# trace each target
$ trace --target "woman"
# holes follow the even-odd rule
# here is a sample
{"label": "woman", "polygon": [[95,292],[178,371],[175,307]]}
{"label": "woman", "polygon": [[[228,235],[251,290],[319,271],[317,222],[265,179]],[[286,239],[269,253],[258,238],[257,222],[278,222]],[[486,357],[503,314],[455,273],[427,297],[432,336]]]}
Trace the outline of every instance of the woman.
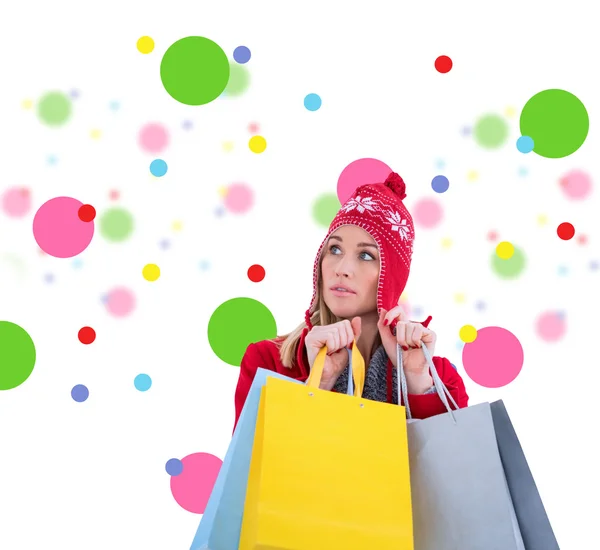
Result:
{"label": "woman", "polygon": [[355,340],[367,366],[363,398],[398,404],[396,360],[396,344],[402,346],[402,361],[407,380],[409,406],[414,418],[425,418],[446,412],[446,408],[437,394],[421,346],[427,346],[440,377],[460,408],[467,407],[468,399],[463,380],[446,358],[434,356],[436,334],[428,328],[431,316],[423,323],[408,321],[398,302],[407,282],[411,262],[414,233],[412,218],[402,202],[406,195],[404,181],[394,172],[382,183],[360,186],[335,216],[317,254],[313,274],[313,297],[304,322],[288,335],[255,343],[249,345],[242,360],[235,401],[237,423],[257,368],[269,369],[301,381],[306,381],[318,352],[324,345],[328,348],[320,388],[345,393],[348,381],[348,348]]}

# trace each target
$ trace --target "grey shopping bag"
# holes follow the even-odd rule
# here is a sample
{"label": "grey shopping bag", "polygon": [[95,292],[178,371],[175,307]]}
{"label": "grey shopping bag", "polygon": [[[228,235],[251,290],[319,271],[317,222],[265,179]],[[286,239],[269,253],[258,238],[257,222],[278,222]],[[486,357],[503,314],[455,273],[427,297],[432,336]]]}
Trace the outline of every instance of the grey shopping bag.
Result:
{"label": "grey shopping bag", "polygon": [[517,436],[503,401],[491,402],[491,409],[497,443],[509,490],[526,550],[559,550],[559,546],[554,534],[532,474]]}
{"label": "grey shopping bag", "polygon": [[[408,438],[415,550],[525,550],[514,511],[497,444],[490,404],[486,402],[460,410],[439,377],[426,347],[422,345],[438,394],[449,412],[422,420],[412,420],[405,377],[402,365],[402,352],[397,347],[399,391],[403,396],[408,418]],[[451,409],[448,399],[453,403],[455,410]]]}

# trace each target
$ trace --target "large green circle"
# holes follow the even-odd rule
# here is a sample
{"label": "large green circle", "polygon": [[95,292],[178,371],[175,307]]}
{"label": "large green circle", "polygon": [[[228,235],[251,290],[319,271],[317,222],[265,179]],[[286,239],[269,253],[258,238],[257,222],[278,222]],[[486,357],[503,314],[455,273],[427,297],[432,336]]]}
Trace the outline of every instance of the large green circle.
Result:
{"label": "large green circle", "polygon": [[190,36],[174,42],[167,50],[162,59],[160,67],[160,74],[163,85],[168,94],[181,103],[194,106],[207,104],[219,97],[228,84],[230,73],[230,66],[226,55],[219,45],[211,40],[200,36]]}
{"label": "large green circle", "polygon": [[108,241],[117,242],[121,242],[127,239],[132,233],[134,224],[132,215],[125,209],[118,207],[114,207],[104,212],[99,221],[99,227],[101,235]]}
{"label": "large green circle", "polygon": [[474,140],[482,147],[488,149],[493,149],[498,148],[506,142],[509,132],[507,122],[500,116],[493,114],[487,114],[478,119],[473,130]]}
{"label": "large green circle", "polygon": [[523,272],[526,266],[526,259],[522,250],[515,245],[513,255],[508,259],[503,259],[499,257],[495,250],[494,251],[491,256],[491,266],[494,273],[502,279],[514,279],[520,276]]}
{"label": "large green circle", "polygon": [[582,102],[573,94],[564,90],[556,89],[550,89],[538,93],[529,99],[523,108],[520,119],[520,126],[521,134],[532,138],[534,143],[534,152],[545,158],[563,158],[577,151],[585,141],[589,130],[589,117],[586,109]]}
{"label": "large green circle", "polygon": [[72,110],[72,106],[70,98],[64,93],[56,91],[52,91],[45,94],[39,101],[37,107],[37,113],[40,120],[44,123],[50,126],[59,126],[65,123],[70,118]]}
{"label": "large green circle", "polygon": [[313,204],[313,209],[312,213],[315,221],[318,225],[328,228],[341,207],[341,204],[336,193],[325,193],[318,197]]}
{"label": "large green circle", "polygon": [[240,366],[244,354],[249,344],[263,340],[275,338],[277,334],[277,328],[275,320],[271,312],[265,305],[258,301],[250,298],[242,297],[231,299],[223,303],[213,312],[208,325],[208,339],[213,352],[223,361],[234,366]]}
{"label": "large green circle", "polygon": [[31,374],[35,365],[36,357],[36,352],[34,343],[29,334],[20,326],[8,321],[0,321],[0,390],[7,390],[12,389],[22,384]]}

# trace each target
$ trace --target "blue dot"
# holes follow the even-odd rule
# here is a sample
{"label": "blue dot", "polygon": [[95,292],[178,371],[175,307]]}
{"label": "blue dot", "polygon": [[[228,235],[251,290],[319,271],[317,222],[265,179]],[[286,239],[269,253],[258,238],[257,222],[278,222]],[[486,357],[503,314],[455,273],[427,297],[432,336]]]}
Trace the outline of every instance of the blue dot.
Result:
{"label": "blue dot", "polygon": [[322,102],[320,96],[314,93],[309,93],[304,99],[304,105],[306,109],[310,111],[314,111],[318,110],[321,106]]}
{"label": "blue dot", "polygon": [[149,375],[145,374],[140,374],[135,377],[134,382],[135,388],[140,391],[147,391],[152,386],[152,381]]}
{"label": "blue dot", "polygon": [[167,164],[164,160],[160,159],[155,159],[150,165],[150,170],[151,174],[157,177],[163,177],[167,172]]}
{"label": "blue dot", "polygon": [[79,384],[73,387],[71,391],[71,395],[73,399],[77,402],[82,402],[86,401],[89,396],[89,392],[88,388],[84,385]]}
{"label": "blue dot", "polygon": [[438,193],[443,193],[447,191],[449,187],[449,181],[446,177],[442,175],[438,175],[433,178],[431,185],[433,190]]}
{"label": "blue dot", "polygon": [[172,476],[177,476],[181,474],[183,470],[183,464],[181,460],[174,458],[167,460],[165,468],[167,473]]}
{"label": "blue dot", "polygon": [[247,63],[251,57],[251,53],[249,49],[245,46],[239,46],[235,48],[233,54],[234,60],[238,63],[243,64]]}
{"label": "blue dot", "polygon": [[534,142],[532,138],[528,136],[520,136],[517,141],[517,149],[522,153],[527,153],[531,152],[534,148]]}

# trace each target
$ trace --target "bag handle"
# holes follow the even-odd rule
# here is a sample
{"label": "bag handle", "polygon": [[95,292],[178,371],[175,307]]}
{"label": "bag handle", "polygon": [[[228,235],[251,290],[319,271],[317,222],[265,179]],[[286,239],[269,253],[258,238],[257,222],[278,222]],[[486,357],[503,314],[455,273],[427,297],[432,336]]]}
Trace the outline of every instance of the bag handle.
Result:
{"label": "bag handle", "polygon": [[[359,350],[355,339],[351,350],[347,348],[349,359],[349,371],[348,394],[357,397],[362,397],[365,381],[365,362]],[[321,382],[327,350],[326,346],[321,348],[316,357],[309,376],[306,382],[307,387],[318,389]]]}
{"label": "bag handle", "polygon": [[[430,370],[436,392],[442,401],[453,420],[456,424],[456,419],[450,406],[447,397],[451,400],[456,410],[459,408],[449,391],[439,377],[437,370],[432,360],[430,353],[425,344],[422,344],[421,347]],[[406,377],[403,366],[402,353],[401,347],[397,343],[397,366],[398,396],[402,395],[408,419],[412,419],[408,397],[407,384]]]}

